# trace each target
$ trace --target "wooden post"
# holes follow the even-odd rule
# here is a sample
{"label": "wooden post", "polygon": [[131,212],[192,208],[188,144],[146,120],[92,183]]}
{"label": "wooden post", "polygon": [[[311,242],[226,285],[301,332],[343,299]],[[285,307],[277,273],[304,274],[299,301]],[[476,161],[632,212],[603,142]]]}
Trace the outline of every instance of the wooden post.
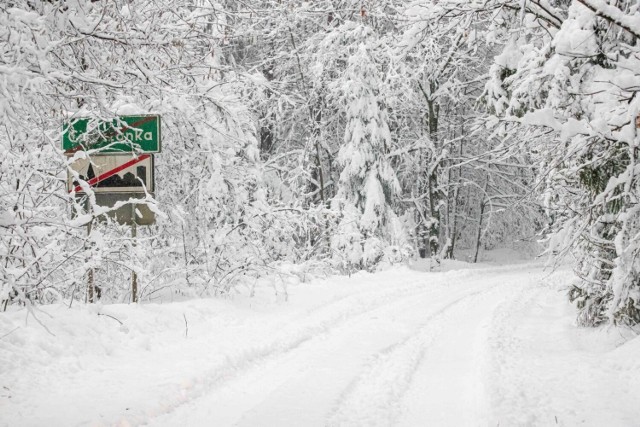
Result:
{"label": "wooden post", "polygon": [[[136,246],[137,233],[136,212],[136,205],[132,203],[131,229],[132,245],[134,249]],[[132,274],[131,284],[132,300],[133,304],[138,302],[138,287],[137,272],[133,269]]]}
{"label": "wooden post", "polygon": [[[94,271],[93,267],[90,267],[87,272],[88,292],[88,296],[87,298],[89,303],[95,303],[95,286]],[[93,218],[92,218],[87,225],[87,242],[85,245],[91,255],[92,249],[91,237]],[[90,255],[85,259],[90,262]]]}

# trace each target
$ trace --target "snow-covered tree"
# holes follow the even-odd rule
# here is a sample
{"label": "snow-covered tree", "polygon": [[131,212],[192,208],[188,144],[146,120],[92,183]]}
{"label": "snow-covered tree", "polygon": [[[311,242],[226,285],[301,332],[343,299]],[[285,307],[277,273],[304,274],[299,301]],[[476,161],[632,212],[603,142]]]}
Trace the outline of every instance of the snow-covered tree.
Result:
{"label": "snow-covered tree", "polygon": [[337,33],[343,35],[349,43],[344,51],[346,66],[344,73],[332,83],[334,93],[338,93],[346,115],[344,143],[338,154],[338,161],[342,167],[337,193],[332,203],[334,208],[344,213],[338,223],[336,233],[332,239],[332,248],[352,265],[369,267],[376,264],[382,257],[384,248],[390,244],[397,244],[401,236],[394,235],[394,224],[397,220],[393,208],[396,196],[400,189],[395,172],[388,159],[391,143],[385,100],[381,91],[382,86],[381,71],[375,61],[376,51],[380,49],[375,32],[366,24],[353,22],[337,28]]}
{"label": "snow-covered tree", "polygon": [[637,146],[638,89],[640,82],[637,42],[640,35],[637,3],[630,1],[609,2],[590,0],[552,2],[545,8],[538,4],[537,14],[530,10],[510,22],[523,30],[509,35],[503,53],[496,58],[492,81],[487,91],[497,112],[505,117],[505,129],[517,124],[516,131],[529,141],[539,163],[544,184],[544,198],[551,221],[551,252],[556,253],[572,252],[577,260],[576,271],[580,279],[571,287],[570,298],[577,303],[580,313],[578,319],[581,325],[596,325],[606,322],[636,324],[640,322],[638,248],[637,201],[638,197]]}

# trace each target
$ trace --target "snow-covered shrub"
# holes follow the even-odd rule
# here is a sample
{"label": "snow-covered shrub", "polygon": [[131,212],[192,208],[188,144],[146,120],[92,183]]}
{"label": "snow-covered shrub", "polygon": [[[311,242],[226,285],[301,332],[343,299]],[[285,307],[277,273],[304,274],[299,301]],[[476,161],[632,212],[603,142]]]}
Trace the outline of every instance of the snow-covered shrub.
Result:
{"label": "snow-covered shrub", "polygon": [[[640,63],[636,53],[640,27],[632,23],[638,14],[636,1],[617,1],[615,6],[599,2],[581,2],[563,3],[547,9],[543,18],[554,30],[530,24],[519,35],[511,34],[503,55],[511,57],[508,73],[494,73],[487,90],[495,110],[506,118],[502,125],[505,129],[511,126],[509,122],[521,125],[511,136],[524,137],[541,167],[542,195],[550,220],[549,231],[557,235],[551,239],[550,253],[557,255],[572,252],[577,260],[576,270],[579,280],[571,286],[569,295],[579,308],[578,322],[582,325],[598,325],[602,323],[635,324],[640,323],[640,266],[636,261],[639,245],[640,228],[637,218],[637,201],[640,196],[637,146],[640,142],[636,123],[640,112],[640,99],[636,96],[640,85]],[[530,8],[524,21],[532,23],[539,18]],[[507,66],[496,62],[495,69]]]}

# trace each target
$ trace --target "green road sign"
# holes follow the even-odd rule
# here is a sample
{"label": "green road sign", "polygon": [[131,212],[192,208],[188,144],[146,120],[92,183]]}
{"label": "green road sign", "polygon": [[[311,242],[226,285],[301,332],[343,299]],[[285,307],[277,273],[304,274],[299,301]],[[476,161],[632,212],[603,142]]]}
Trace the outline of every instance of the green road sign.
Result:
{"label": "green road sign", "polygon": [[63,148],[68,155],[83,150],[98,150],[98,153],[156,153],[161,151],[161,117],[154,115],[138,115],[136,116],[122,116],[111,121],[103,121],[91,118],[79,118],[66,121],[63,125]]}

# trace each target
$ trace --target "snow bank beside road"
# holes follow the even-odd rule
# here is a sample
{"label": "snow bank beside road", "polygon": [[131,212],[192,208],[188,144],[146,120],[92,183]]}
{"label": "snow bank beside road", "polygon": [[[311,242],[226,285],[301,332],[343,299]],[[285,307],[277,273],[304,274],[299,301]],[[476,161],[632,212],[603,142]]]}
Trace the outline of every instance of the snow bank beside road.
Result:
{"label": "snow bank beside road", "polygon": [[[239,367],[296,345],[330,328],[333,323],[373,304],[382,304],[391,296],[416,287],[386,286],[400,272],[406,273],[406,267],[374,275],[359,272],[350,278],[337,278],[289,287],[289,302],[281,301],[269,286],[259,289],[254,299],[242,294],[230,300],[204,299],[165,304],[115,305],[75,305],[70,308],[60,305],[39,307],[33,312],[39,321],[25,310],[0,313],[0,336],[7,334],[0,342],[0,386],[3,392],[0,398],[0,424],[15,425],[44,425],[92,422],[109,424],[121,418],[136,423],[176,406],[210,382],[220,381]],[[39,322],[43,323],[50,332],[46,331]]]}

